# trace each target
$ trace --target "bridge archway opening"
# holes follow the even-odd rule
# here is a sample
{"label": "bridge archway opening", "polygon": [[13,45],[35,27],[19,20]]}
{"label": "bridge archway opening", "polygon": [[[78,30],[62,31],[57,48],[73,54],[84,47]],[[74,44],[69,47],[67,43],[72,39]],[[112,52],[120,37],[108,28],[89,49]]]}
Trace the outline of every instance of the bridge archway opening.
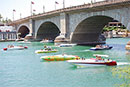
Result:
{"label": "bridge archway opening", "polygon": [[105,25],[106,25],[113,20],[113,18],[106,16],[94,16],[87,18],[79,23],[76,28],[74,32],[73,33],[71,40],[72,43],[75,43],[83,45],[95,44],[104,43],[103,40],[101,43],[100,36],[101,38],[101,33]]}
{"label": "bridge archway opening", "polygon": [[30,31],[28,27],[24,26],[21,26],[18,31],[20,39],[21,38],[25,38],[26,35],[29,34]]}
{"label": "bridge archway opening", "polygon": [[37,40],[49,39],[50,40],[55,40],[56,37],[59,36],[60,32],[59,28],[53,23],[51,22],[46,22],[42,24],[38,30],[37,34],[37,38],[36,36]]}

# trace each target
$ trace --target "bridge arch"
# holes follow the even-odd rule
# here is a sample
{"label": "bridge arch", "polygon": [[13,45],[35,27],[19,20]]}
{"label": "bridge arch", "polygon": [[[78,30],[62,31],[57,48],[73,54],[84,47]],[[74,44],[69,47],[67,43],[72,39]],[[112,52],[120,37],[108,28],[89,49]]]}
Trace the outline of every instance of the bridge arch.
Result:
{"label": "bridge arch", "polygon": [[25,38],[26,35],[30,33],[29,27],[25,25],[22,25],[18,28],[17,33],[18,33],[20,38]]}
{"label": "bridge arch", "polygon": [[108,24],[108,22],[112,21],[113,19],[112,17],[100,15],[96,15],[98,16],[92,16],[85,19],[78,24],[75,29],[72,35],[71,40],[72,43],[83,44],[90,44],[95,42],[95,44],[99,43],[100,39],[99,36],[100,38],[101,32],[104,26]]}
{"label": "bridge arch", "polygon": [[43,23],[42,23],[38,29],[36,33],[36,38],[37,40],[48,39],[55,40],[55,39],[58,35],[59,37],[60,31],[56,24],[52,22],[48,21],[47,21]]}

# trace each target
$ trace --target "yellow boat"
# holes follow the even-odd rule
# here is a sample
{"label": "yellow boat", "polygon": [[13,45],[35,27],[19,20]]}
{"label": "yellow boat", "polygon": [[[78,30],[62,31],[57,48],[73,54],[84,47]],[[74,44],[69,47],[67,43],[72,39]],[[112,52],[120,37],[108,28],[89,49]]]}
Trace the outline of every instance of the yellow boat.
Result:
{"label": "yellow boat", "polygon": [[69,55],[64,54],[62,55],[47,56],[42,56],[39,58],[47,61],[62,61],[71,60],[80,59],[80,57],[78,56],[73,55]]}
{"label": "yellow boat", "polygon": [[40,49],[42,50],[36,50],[35,53],[53,53],[59,51],[54,49],[55,50],[44,50]]}

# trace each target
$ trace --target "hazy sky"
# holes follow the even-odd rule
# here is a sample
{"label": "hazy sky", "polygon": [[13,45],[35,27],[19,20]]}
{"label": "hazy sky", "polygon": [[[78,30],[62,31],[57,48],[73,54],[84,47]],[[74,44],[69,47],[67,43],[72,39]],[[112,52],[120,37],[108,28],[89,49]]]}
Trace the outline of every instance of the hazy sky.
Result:
{"label": "hazy sky", "polygon": [[[22,18],[25,17],[29,16],[30,14],[31,1],[35,2],[34,3],[33,5],[32,3],[32,9],[33,9],[37,10],[35,12],[36,14],[44,12],[43,11],[43,5],[45,6],[45,10],[46,12],[48,11],[55,10],[55,1],[59,3],[60,4],[56,4],[56,9],[59,9],[63,7],[63,0],[0,0],[1,1],[0,4],[0,13],[4,18],[8,18],[12,20],[13,18],[13,9],[17,10],[16,11],[15,13],[14,11],[14,18],[15,20],[20,18],[20,13]],[[65,0],[65,7],[80,5],[85,3],[89,3],[92,1],[90,0]],[[103,0],[95,0],[98,1],[105,1]]]}

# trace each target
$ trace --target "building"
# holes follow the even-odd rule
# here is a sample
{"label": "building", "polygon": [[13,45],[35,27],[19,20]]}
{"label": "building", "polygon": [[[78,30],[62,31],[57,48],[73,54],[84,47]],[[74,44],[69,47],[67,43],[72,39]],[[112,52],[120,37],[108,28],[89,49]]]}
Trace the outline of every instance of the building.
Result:
{"label": "building", "polygon": [[0,41],[6,41],[4,40],[11,41],[18,39],[17,38],[16,30],[15,29],[14,31],[12,26],[4,26],[4,24],[0,24]]}

